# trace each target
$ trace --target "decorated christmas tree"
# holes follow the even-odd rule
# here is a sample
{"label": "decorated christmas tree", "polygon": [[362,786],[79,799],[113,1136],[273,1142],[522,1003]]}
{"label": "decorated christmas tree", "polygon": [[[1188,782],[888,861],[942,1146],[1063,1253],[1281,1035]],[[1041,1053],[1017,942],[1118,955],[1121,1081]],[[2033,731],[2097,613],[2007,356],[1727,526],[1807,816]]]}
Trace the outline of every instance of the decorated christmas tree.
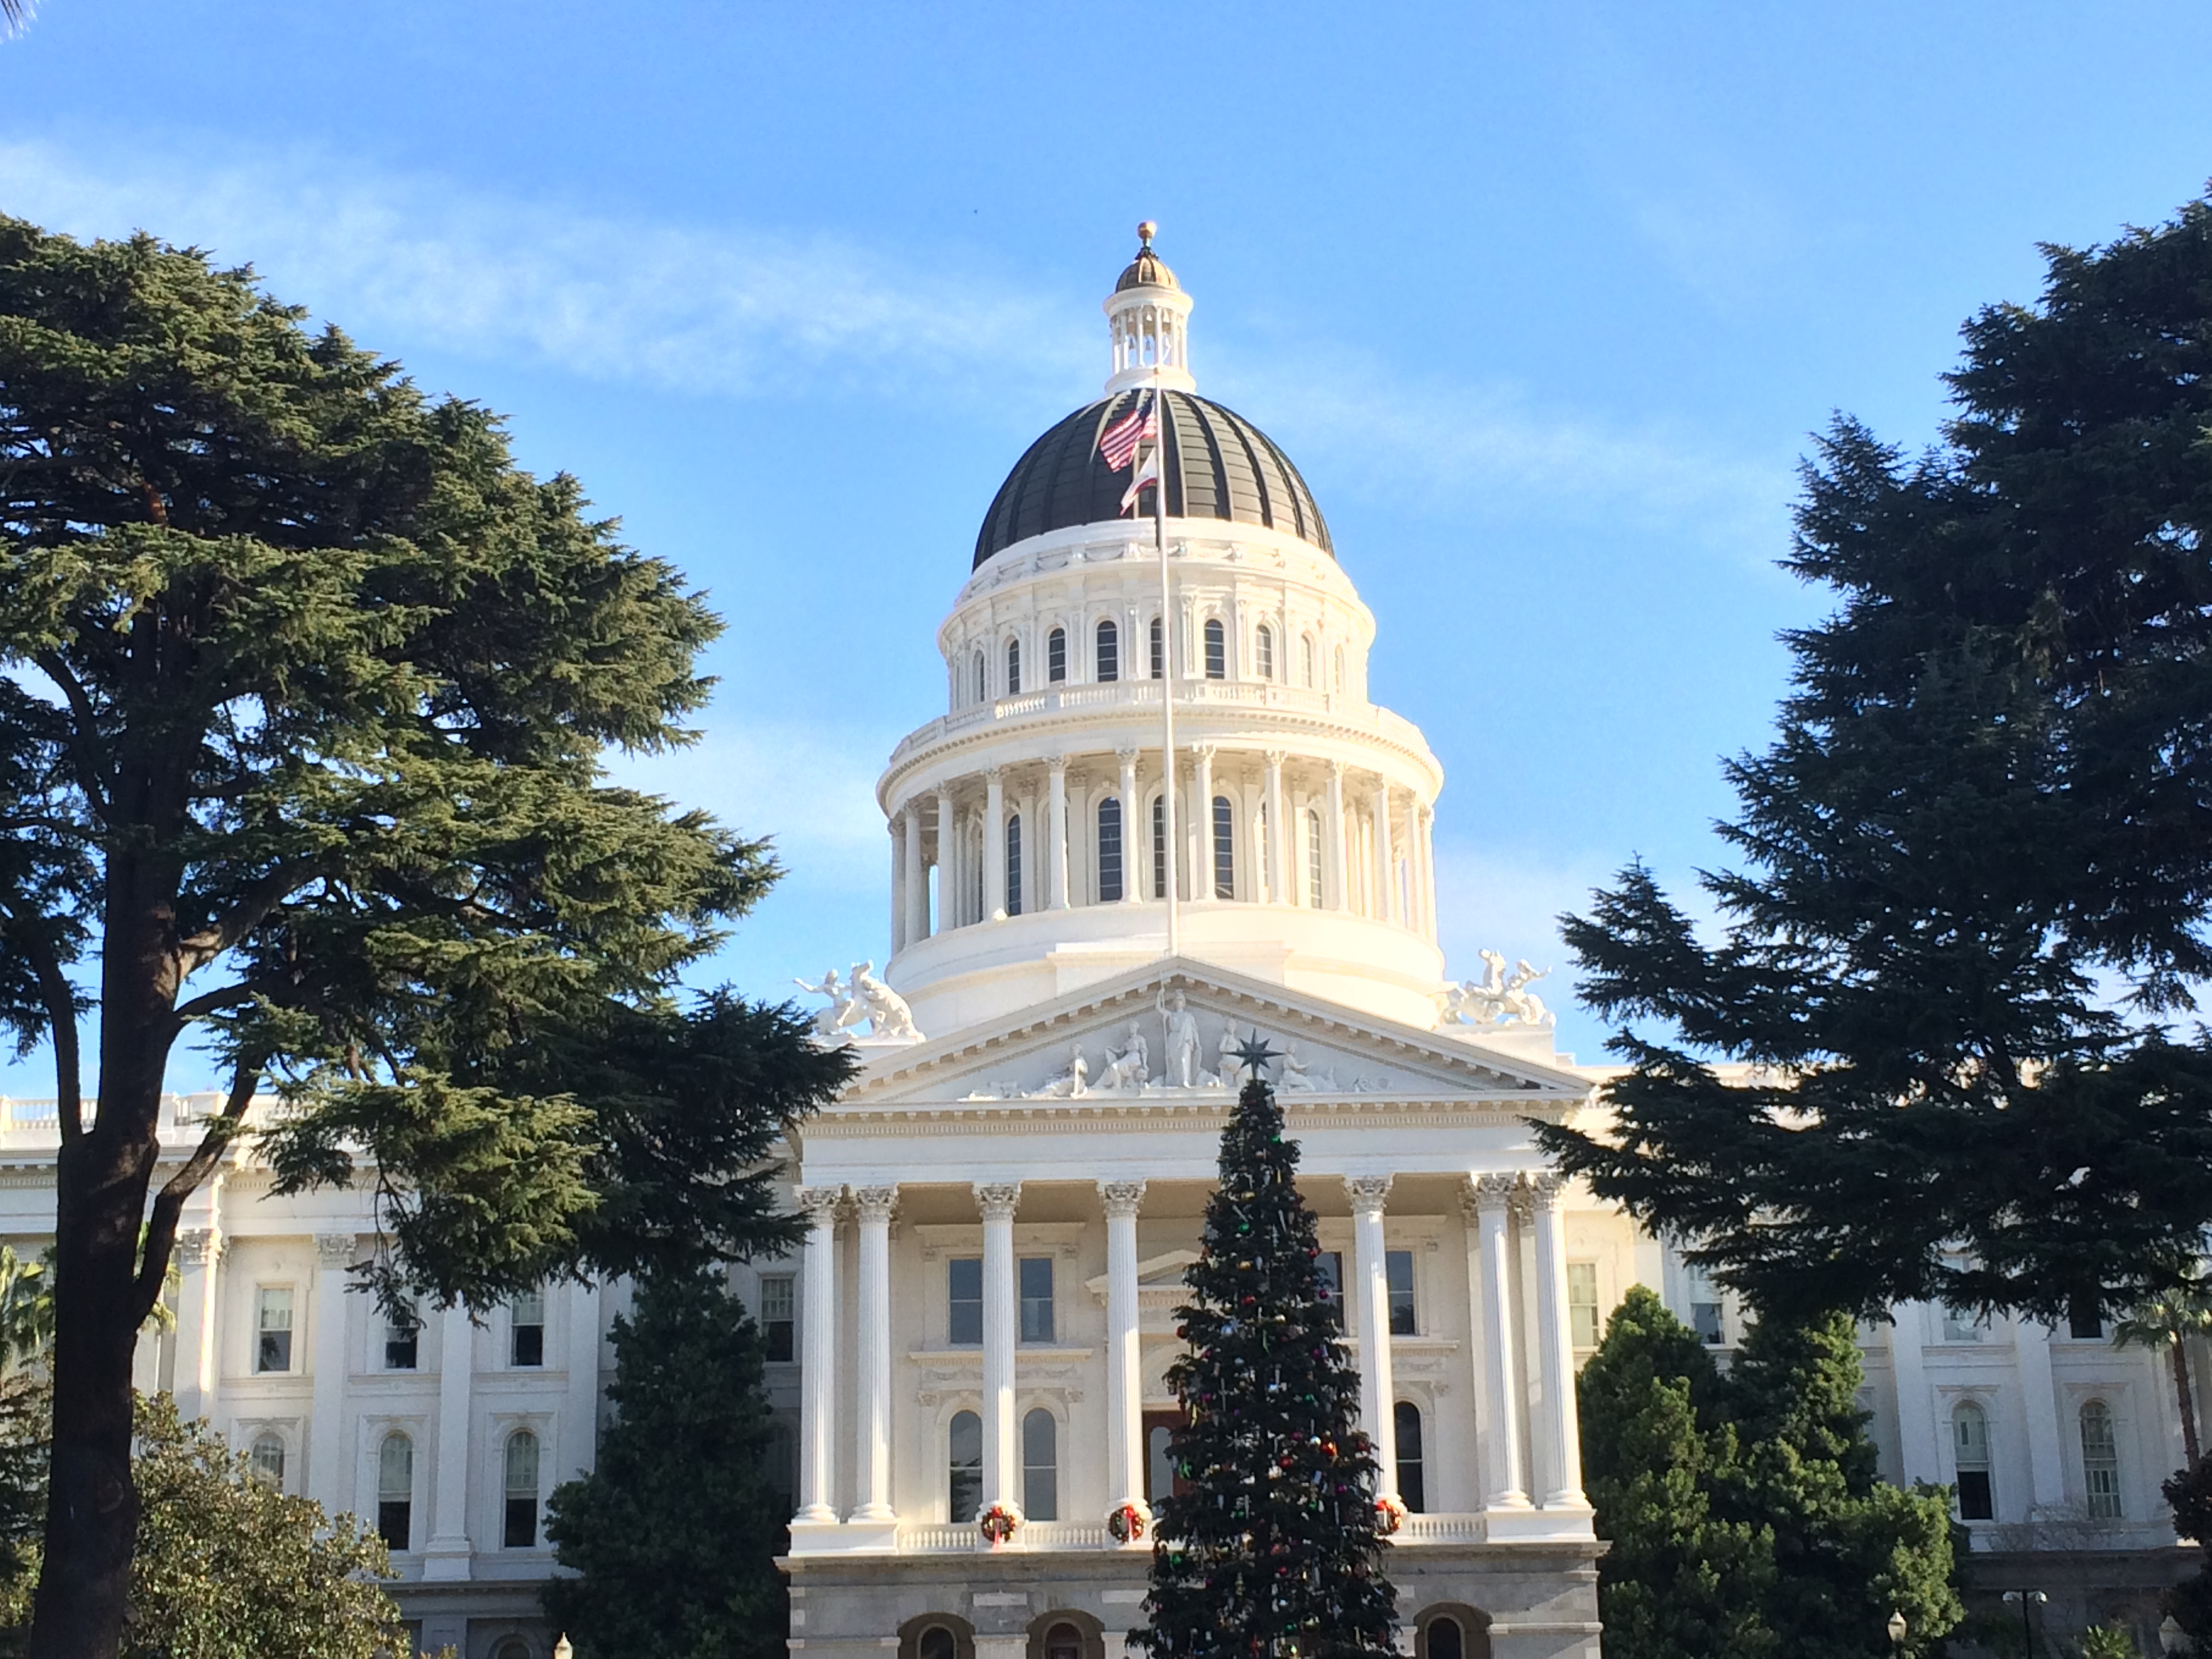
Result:
{"label": "decorated christmas tree", "polygon": [[1218,1189],[1209,1203],[1201,1258],[1187,1273],[1192,1300],[1178,1312],[1188,1352],[1169,1374],[1188,1417],[1170,1444],[1177,1490],[1154,1497],[1158,1507],[1146,1629],[1131,1635],[1157,1659],[1251,1659],[1251,1656],[1395,1656],[1395,1593],[1382,1570],[1382,1538],[1400,1513],[1376,1502],[1375,1458],[1358,1423],[1358,1377],[1340,1337],[1338,1312],[1322,1276],[1315,1221],[1294,1184],[1298,1152],[1260,1067],[1267,1053],[1255,1036],[1241,1055],[1252,1073],[1221,1144]]}

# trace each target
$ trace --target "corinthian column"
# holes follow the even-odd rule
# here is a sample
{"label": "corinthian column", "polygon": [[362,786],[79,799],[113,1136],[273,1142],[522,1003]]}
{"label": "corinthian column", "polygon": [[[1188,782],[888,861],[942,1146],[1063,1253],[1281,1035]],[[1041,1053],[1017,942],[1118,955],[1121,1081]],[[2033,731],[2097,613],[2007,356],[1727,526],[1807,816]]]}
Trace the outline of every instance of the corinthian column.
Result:
{"label": "corinthian column", "polygon": [[977,1184],[974,1189],[983,1222],[982,1292],[983,1342],[982,1364],[983,1433],[982,1508],[997,1504],[1018,1515],[1016,1430],[1014,1407],[1017,1309],[1012,1223],[1021,1194],[1018,1183]]}
{"label": "corinthian column", "polygon": [[1282,771],[1285,755],[1280,750],[1265,752],[1265,797],[1267,814],[1267,842],[1268,901],[1277,903],[1289,902],[1293,888],[1285,854],[1291,840],[1286,833]]}
{"label": "corinthian column", "polygon": [[921,811],[918,803],[908,802],[903,811],[902,860],[904,872],[905,944],[913,945],[929,936],[930,921],[927,884],[922,851]]}
{"label": "corinthian column", "polygon": [[318,1235],[319,1270],[311,1318],[313,1330],[311,1419],[307,1448],[306,1493],[333,1515],[350,1507],[341,1487],[342,1478],[351,1472],[339,1452],[344,1396],[349,1373],[347,1352],[346,1280],[357,1242],[353,1233]]}
{"label": "corinthian column", "polygon": [[1004,921],[1007,916],[1003,774],[1000,769],[994,767],[985,769],[986,802],[984,822],[984,907],[988,919]]}
{"label": "corinthian column", "polygon": [[1215,751],[1213,744],[1194,745],[1195,811],[1193,815],[1196,856],[1194,860],[1191,897],[1194,902],[1217,897],[1214,847],[1212,762]]}
{"label": "corinthian column", "polygon": [[891,837],[891,955],[896,956],[906,948],[906,820],[895,812],[883,824]]}
{"label": "corinthian column", "polygon": [[1142,1402],[1136,1222],[1146,1185],[1141,1180],[1099,1182],[1107,1222],[1108,1258],[1108,1418],[1109,1477],[1117,1509],[1123,1503],[1144,1508]]}
{"label": "corinthian column", "polygon": [[1544,1508],[1583,1505],[1587,1501],[1582,1488],[1569,1312],[1566,1297],[1565,1243],[1559,1202],[1563,1177],[1548,1172],[1529,1178],[1528,1187],[1534,1232],[1540,1354],[1540,1383],[1543,1398],[1540,1416]]}
{"label": "corinthian column", "polygon": [[1482,1472],[1486,1508],[1494,1510],[1528,1509],[1516,1420],[1516,1346],[1511,1291],[1515,1267],[1509,1232],[1510,1206],[1517,1178],[1495,1172],[1470,1179],[1464,1202],[1480,1232],[1480,1265],[1474,1278],[1476,1328],[1480,1334],[1486,1428]]}
{"label": "corinthian column", "polygon": [[1392,839],[1390,793],[1387,780],[1378,780],[1371,801],[1376,888],[1375,918],[1379,921],[1402,921],[1400,910]]}
{"label": "corinthian column", "polygon": [[889,1232],[898,1190],[895,1186],[855,1188],[853,1196],[858,1219],[858,1265],[857,1350],[860,1406],[855,1468],[859,1478],[856,1506],[850,1518],[857,1522],[886,1522],[896,1518],[890,1498],[891,1418],[891,1314]]}
{"label": "corinthian column", "polygon": [[1383,1211],[1392,1181],[1391,1176],[1346,1177],[1345,1185],[1353,1211],[1357,1281],[1359,1290],[1358,1314],[1362,1423],[1379,1466],[1378,1491],[1394,1496],[1397,1490],[1393,1379]]}
{"label": "corinthian column", "polygon": [[1122,828],[1122,902],[1135,902],[1142,896],[1145,856],[1149,837],[1139,837],[1136,769],[1138,752],[1133,747],[1116,750],[1119,765],[1118,793]]}
{"label": "corinthian column", "polygon": [[1326,834],[1325,902],[1331,909],[1344,910],[1348,905],[1348,869],[1346,851],[1346,804],[1344,790],[1344,763],[1332,759],[1328,763],[1328,805],[1325,825]]}
{"label": "corinthian column", "polygon": [[809,1223],[803,1259],[803,1300],[800,1310],[803,1334],[800,1507],[794,1521],[814,1524],[834,1523],[838,1519],[834,1506],[834,1426],[836,1392],[836,1208],[842,1194],[836,1187],[797,1188],[793,1198]]}
{"label": "corinthian column", "polygon": [[1067,841],[1066,783],[1066,760],[1056,755],[1048,761],[1048,831],[1046,845],[1047,869],[1046,905],[1049,910],[1067,908],[1069,888],[1066,851]]}
{"label": "corinthian column", "polygon": [[952,789],[948,782],[936,790],[938,828],[937,848],[938,893],[937,931],[941,933],[957,927],[959,915],[957,843],[956,809]]}
{"label": "corinthian column", "polygon": [[217,1352],[219,1264],[224,1244],[218,1231],[212,1226],[179,1230],[173,1253],[180,1270],[173,1389],[179,1413],[186,1421],[211,1415],[215,1408],[219,1371]]}

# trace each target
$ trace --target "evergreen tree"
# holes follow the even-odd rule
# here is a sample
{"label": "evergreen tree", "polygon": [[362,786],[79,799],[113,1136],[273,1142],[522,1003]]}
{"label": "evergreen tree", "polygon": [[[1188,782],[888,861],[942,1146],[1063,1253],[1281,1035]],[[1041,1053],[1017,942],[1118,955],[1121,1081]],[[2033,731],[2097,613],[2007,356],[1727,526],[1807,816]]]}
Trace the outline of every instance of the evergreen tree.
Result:
{"label": "evergreen tree", "polygon": [[[132,1481],[131,1368],[138,1325],[159,1300],[181,1209],[237,1136],[255,1092],[274,1086],[295,1105],[272,1149],[283,1189],[348,1180],[373,1164],[383,1291],[484,1306],[566,1272],[629,1270],[642,1255],[732,1254],[786,1240],[762,1153],[783,1123],[836,1091],[848,1062],[811,1047],[795,1012],[680,1008],[675,988],[777,875],[766,846],[603,778],[605,754],[680,745],[710,690],[696,661],[720,623],[668,565],[623,547],[570,477],[535,478],[514,465],[498,420],[473,404],[428,399],[398,369],[201,255],[147,238],[83,244],[0,216],[0,1031],[53,1054],[58,1103],[53,1449],[35,1644],[43,1659],[113,1659],[142,1509]],[[225,1071],[224,1103],[182,1165],[161,1164],[155,1125],[173,1051],[200,1042]]]}
{"label": "evergreen tree", "polygon": [[712,1270],[659,1273],[641,1280],[633,1312],[615,1321],[616,1375],[607,1394],[616,1414],[601,1436],[592,1473],[554,1492],[547,1530],[561,1564],[579,1576],[553,1579],[543,1593],[549,1618],[568,1632],[584,1659],[783,1659],[788,1626],[785,1583],[773,1560],[785,1544],[792,1498],[769,1470],[770,1421],[763,1385],[763,1351],[752,1320]]}
{"label": "evergreen tree", "polygon": [[1608,1553],[1600,1562],[1600,1606],[1612,1659],[1705,1659],[1715,1653],[1871,1659],[1892,1653],[1886,1626],[1893,1612],[1906,1619],[1908,1654],[1930,1652],[1960,1620],[1948,1502],[1941,1491],[1905,1492],[1879,1480],[1856,1395],[1862,1376],[1850,1322],[1837,1318],[1801,1327],[1769,1320],[1754,1329],[1724,1378],[1697,1339],[1641,1286],[1617,1310],[1579,1382],[1586,1480]]}
{"label": "evergreen tree", "polygon": [[1131,1635],[1158,1659],[1249,1659],[1252,1656],[1393,1656],[1396,1594],[1382,1571],[1382,1537],[1372,1449],[1358,1425],[1358,1379],[1340,1338],[1337,1316],[1320,1277],[1316,1223],[1294,1182],[1299,1152],[1253,1056],[1263,1053],[1255,1039],[1244,1054],[1254,1070],[1221,1142],[1218,1188],[1209,1201],[1200,1258],[1186,1273],[1192,1300],[1177,1312],[1188,1352],[1169,1373],[1187,1417],[1169,1449],[1185,1490],[1160,1497],[1147,1607],[1151,1627]]}
{"label": "evergreen tree", "polygon": [[[1723,830],[1742,866],[1703,878],[1729,931],[1707,943],[1640,865],[1565,926],[1586,1000],[1623,1026],[1613,1044],[1631,1069],[1605,1090],[1612,1120],[1601,1130],[1540,1128],[1548,1151],[1646,1224],[1695,1242],[1697,1258],[1768,1314],[1868,1313],[1911,1298],[2057,1317],[2080,1299],[2123,1308],[2190,1283],[2212,1208],[2212,1044],[2201,1030],[2163,1031],[2150,1022],[2188,1011],[2212,961],[2212,201],[2194,201],[2172,222],[2087,252],[2051,247],[2040,303],[1990,307],[1970,323],[1942,446],[1913,459],[1840,419],[1808,467],[1790,570],[1838,596],[1832,617],[1789,636],[1796,668],[1774,743],[1728,769],[1741,811]],[[1715,1074],[1713,1058],[1754,1062],[1762,1073],[1741,1087]]]}

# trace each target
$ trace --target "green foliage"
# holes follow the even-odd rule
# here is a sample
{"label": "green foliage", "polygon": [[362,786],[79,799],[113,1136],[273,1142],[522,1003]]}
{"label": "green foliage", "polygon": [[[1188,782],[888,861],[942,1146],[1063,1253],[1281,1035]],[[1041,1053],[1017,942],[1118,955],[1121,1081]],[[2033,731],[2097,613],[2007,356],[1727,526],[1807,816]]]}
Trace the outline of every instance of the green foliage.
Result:
{"label": "green foliage", "polygon": [[[2172,1037],[2145,1021],[2185,1010],[2212,964],[2212,599],[2203,549],[2212,488],[2212,202],[2191,202],[2169,223],[2087,252],[2052,247],[2040,303],[1988,307],[1968,325],[1943,446],[1912,459],[1840,419],[1807,470],[1790,570],[1836,594],[1834,615],[1790,636],[1795,680],[1771,746],[1729,765],[1741,811],[1723,830],[1743,866],[1702,878],[1728,929],[1710,945],[1639,865],[1565,925],[1587,1001],[1623,1024],[1613,1045],[1632,1068],[1606,1091],[1614,1119],[1602,1134],[1540,1129],[1548,1150],[1770,1312],[1864,1311],[1911,1298],[2057,1316],[2077,1297],[2122,1306],[2187,1278],[2212,1210],[2212,1046],[2199,1030]],[[1714,1056],[1759,1064],[1768,1078],[1733,1087],[1710,1068]]]}
{"label": "green foliage", "polygon": [[717,1274],[686,1272],[651,1275],[640,1283],[634,1313],[615,1321],[616,1375],[608,1395],[618,1413],[601,1435],[592,1474],[556,1490],[547,1530],[562,1564],[580,1576],[552,1579],[543,1594],[550,1620],[570,1634],[580,1655],[641,1659],[783,1659],[787,1626],[785,1585],[772,1560],[784,1545],[791,1496],[770,1478],[769,1408],[763,1389],[763,1352],[754,1325]]}
{"label": "green foliage", "polygon": [[[377,1581],[392,1577],[386,1547],[350,1514],[329,1518],[316,1503],[271,1491],[252,1477],[247,1462],[202,1424],[181,1422],[167,1395],[138,1399],[134,1474],[147,1506],[134,1562],[124,1659],[368,1659],[407,1650],[397,1607]],[[27,1616],[38,1552],[34,1542],[16,1559],[0,1589],[0,1620],[19,1636]],[[7,1416],[0,1455],[43,1451],[44,1411],[27,1395],[23,1410]]]}
{"label": "green foliage", "polygon": [[1587,1486],[1610,1551],[1599,1565],[1607,1650],[1617,1659],[1701,1659],[1714,1653],[1870,1659],[1891,1653],[1886,1623],[1893,1612],[1907,1620],[1907,1653],[1931,1652],[1963,1615],[1952,1584],[1954,1558],[1948,1500],[1940,1490],[1902,1491],[1875,1478],[1874,1449],[1854,1400],[1862,1377],[1850,1322],[1840,1316],[1800,1327],[1767,1320],[1753,1329],[1725,1378],[1700,1344],[1644,1287],[1626,1298],[1583,1373],[1579,1390]]}
{"label": "green foliage", "polygon": [[2083,1633],[2080,1644],[2081,1659],[2140,1659],[2135,1639],[2124,1625],[2112,1624],[2091,1627]]}
{"label": "green foliage", "polygon": [[2198,1553],[2197,1571],[2166,1591],[2166,1608],[2199,1645],[2212,1637],[2212,1459],[2202,1459],[2162,1482],[2161,1492],[2171,1510],[2177,1537],[2197,1543]]}
{"label": "green foliage", "polygon": [[1222,1141],[1218,1187],[1208,1204],[1200,1259],[1185,1274],[1192,1298],[1177,1314],[1188,1351],[1168,1374],[1187,1415],[1169,1449],[1187,1491],[1159,1497],[1146,1629],[1130,1634],[1157,1659],[1243,1659],[1260,1655],[1388,1656],[1395,1653],[1395,1591],[1382,1573],[1372,1450],[1358,1425],[1358,1379],[1338,1334],[1337,1316],[1318,1273],[1316,1224],[1294,1182],[1298,1155],[1272,1088],[1258,1079],[1247,1083]]}

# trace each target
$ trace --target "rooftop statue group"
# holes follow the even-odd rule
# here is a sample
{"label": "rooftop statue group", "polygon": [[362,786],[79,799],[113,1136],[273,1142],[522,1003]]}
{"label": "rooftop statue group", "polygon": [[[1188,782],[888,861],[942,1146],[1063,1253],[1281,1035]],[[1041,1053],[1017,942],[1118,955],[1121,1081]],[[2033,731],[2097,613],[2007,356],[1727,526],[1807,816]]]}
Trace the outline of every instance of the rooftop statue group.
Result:
{"label": "rooftop statue group", "polygon": [[1440,994],[1438,1030],[1460,1024],[1492,1028],[1505,1025],[1549,1026],[1556,1018],[1528,986],[1548,976],[1552,969],[1535,970],[1527,959],[1519,959],[1512,975],[1507,975],[1502,953],[1485,949],[1479,953],[1486,968],[1484,978],[1447,986]]}
{"label": "rooftop statue group", "polygon": [[828,1006],[815,1012],[813,1021],[817,1040],[832,1046],[860,1040],[860,1025],[866,1022],[870,1029],[866,1040],[879,1042],[915,1042],[922,1040],[906,1001],[872,974],[872,960],[853,964],[849,981],[841,983],[837,969],[830,968],[818,984],[794,979],[801,989],[828,999]]}

